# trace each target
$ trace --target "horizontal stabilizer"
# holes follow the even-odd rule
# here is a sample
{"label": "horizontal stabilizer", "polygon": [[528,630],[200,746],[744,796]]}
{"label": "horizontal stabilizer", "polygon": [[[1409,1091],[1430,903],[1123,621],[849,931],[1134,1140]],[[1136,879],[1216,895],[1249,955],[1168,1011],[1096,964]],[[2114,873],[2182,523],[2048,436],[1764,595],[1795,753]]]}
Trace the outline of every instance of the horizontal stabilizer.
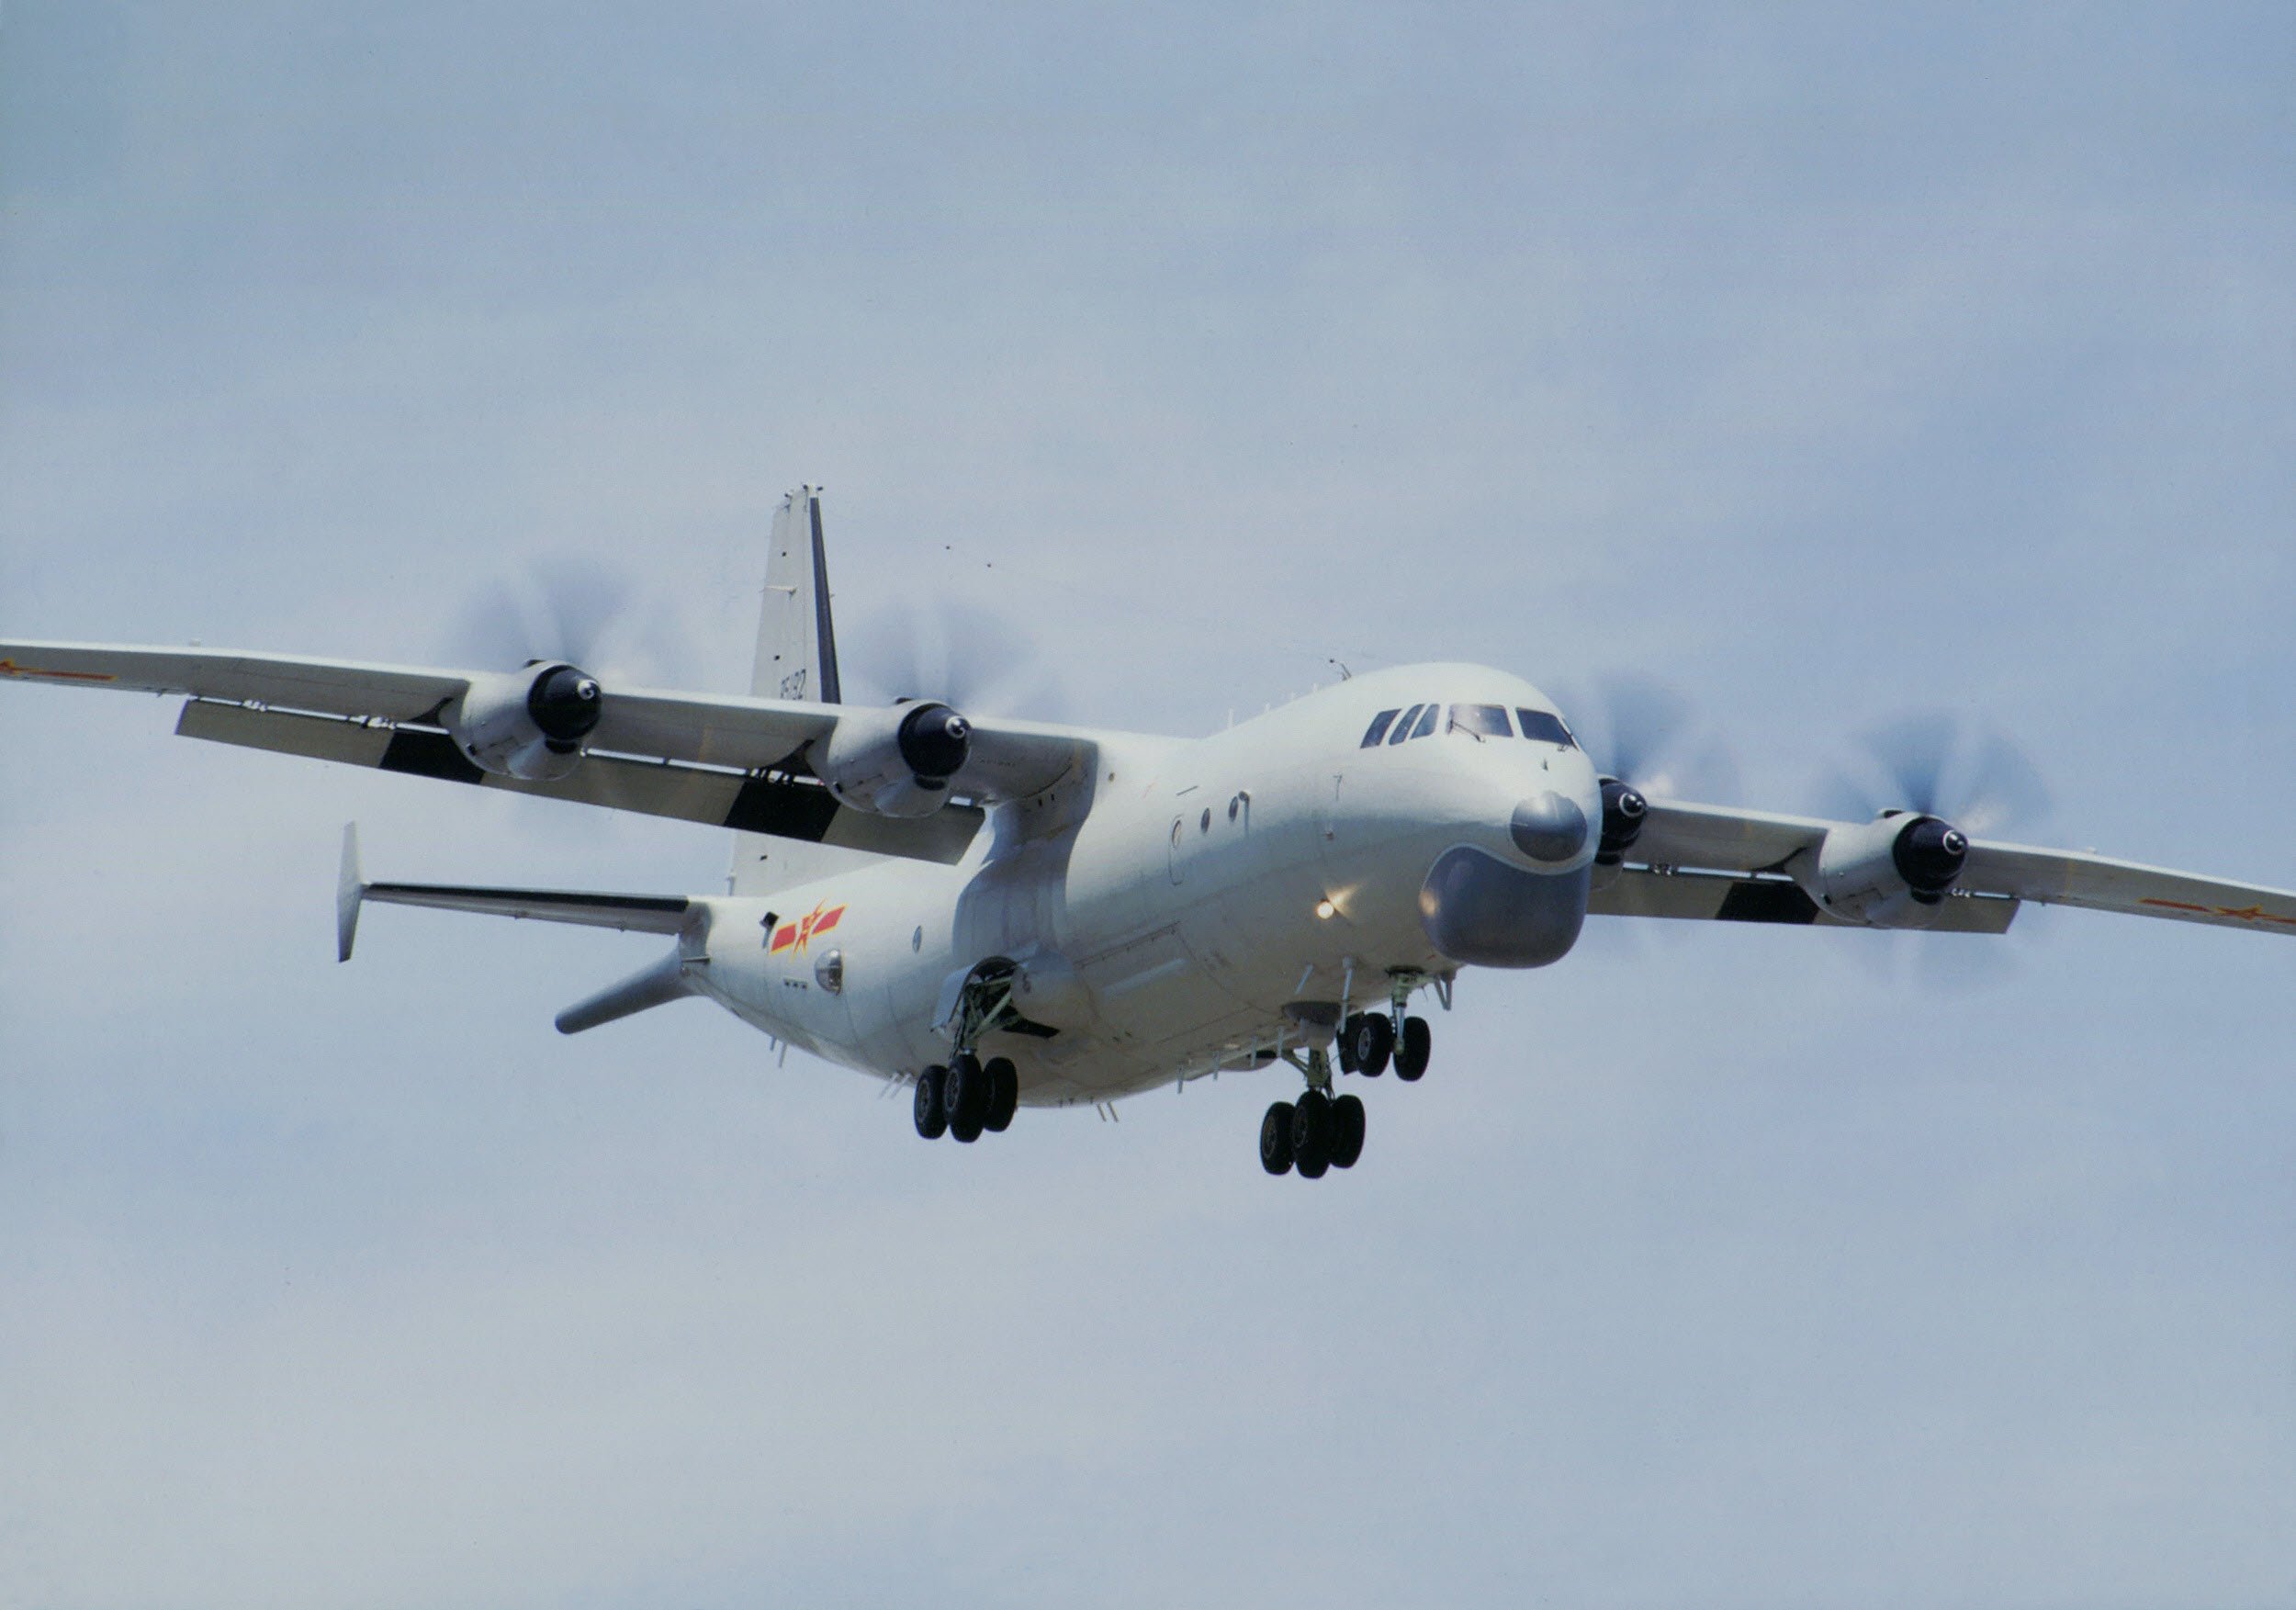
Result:
{"label": "horizontal stabilizer", "polygon": [[561,1033],[571,1035],[694,994],[688,983],[683,958],[674,952],[650,967],[589,997],[558,1014],[555,1025]]}
{"label": "horizontal stabilizer", "polygon": [[361,898],[370,901],[652,933],[680,933],[693,905],[687,897],[376,882],[364,886]]}

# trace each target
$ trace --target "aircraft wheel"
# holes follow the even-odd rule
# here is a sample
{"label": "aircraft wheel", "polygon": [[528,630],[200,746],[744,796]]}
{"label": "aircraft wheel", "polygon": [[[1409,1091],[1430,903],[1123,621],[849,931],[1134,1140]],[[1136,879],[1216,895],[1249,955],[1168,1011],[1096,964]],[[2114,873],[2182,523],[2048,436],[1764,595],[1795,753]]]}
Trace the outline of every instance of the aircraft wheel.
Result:
{"label": "aircraft wheel", "polygon": [[950,1126],[944,1101],[944,1090],[947,1069],[936,1064],[922,1070],[916,1083],[913,1106],[915,1126],[920,1137],[929,1140],[939,1138]]}
{"label": "aircraft wheel", "polygon": [[1394,1037],[1391,1020],[1384,1014],[1360,1013],[1351,1020],[1349,1030],[1343,1038],[1343,1045],[1356,1069],[1366,1076],[1378,1077],[1387,1069],[1393,1048]]}
{"label": "aircraft wheel", "polygon": [[1349,1017],[1342,1021],[1336,1036],[1334,1050],[1334,1057],[1341,1073],[1349,1075],[1358,1071],[1353,1050],[1353,1035],[1359,1015]]}
{"label": "aircraft wheel", "polygon": [[1331,1098],[1322,1091],[1311,1088],[1304,1092],[1294,1108],[1291,1138],[1295,1166],[1302,1177],[1313,1179],[1323,1176],[1331,1163],[1334,1131]]}
{"label": "aircraft wheel", "polygon": [[943,1104],[947,1114],[950,1132],[961,1143],[970,1143],[977,1140],[982,1131],[987,1102],[988,1082],[979,1059],[969,1053],[960,1053],[949,1066],[944,1085]]}
{"label": "aircraft wheel", "polygon": [[1395,1049],[1394,1061],[1397,1076],[1407,1082],[1418,1080],[1426,1070],[1431,1053],[1431,1030],[1425,1019],[1412,1017],[1405,1019],[1401,1044]]}
{"label": "aircraft wheel", "polygon": [[1290,1171],[1294,1161],[1292,1140],[1294,1109],[1290,1103],[1279,1101],[1271,1105],[1265,1115],[1260,1134],[1260,1157],[1264,1168],[1269,1175],[1281,1175]]}
{"label": "aircraft wheel", "polygon": [[1352,1167],[1360,1156],[1365,1137],[1366,1119],[1364,1105],[1359,1098],[1350,1094],[1334,1098],[1331,1105],[1333,1139],[1330,1153],[1331,1165],[1344,1169]]}
{"label": "aircraft wheel", "polygon": [[987,1091],[982,1127],[990,1132],[1002,1132],[1008,1127],[1016,1113],[1018,1098],[1018,1079],[1016,1066],[1008,1058],[996,1057],[985,1064],[984,1069]]}

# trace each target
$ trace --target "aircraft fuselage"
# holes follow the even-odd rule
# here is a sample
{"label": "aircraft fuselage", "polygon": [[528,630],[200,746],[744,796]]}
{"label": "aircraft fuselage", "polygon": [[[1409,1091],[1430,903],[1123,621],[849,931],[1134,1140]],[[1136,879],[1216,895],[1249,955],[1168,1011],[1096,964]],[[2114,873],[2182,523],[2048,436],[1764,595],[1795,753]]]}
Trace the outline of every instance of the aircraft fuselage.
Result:
{"label": "aircraft fuselage", "polygon": [[[972,853],[955,867],[889,862],[760,897],[713,899],[697,986],[765,1032],[844,1064],[898,1078],[949,1058],[943,1019],[955,982],[989,960],[1019,963],[1034,993],[1018,1002],[1034,1028],[990,1032],[983,1046],[1015,1062],[1026,1103],[1107,1099],[1297,1046],[1328,1043],[1337,1010],[1384,1009],[1392,981],[1448,977],[1462,963],[1539,966],[1568,953],[1584,916],[1601,804],[1594,768],[1578,748],[1449,726],[1452,709],[1480,705],[1552,712],[1552,703],[1520,677],[1467,665],[1424,665],[1356,677],[1197,742],[1131,737],[1104,741],[1095,774],[1066,780],[1042,799],[998,807]],[[1398,715],[1375,742],[1367,731],[1383,711]]]}

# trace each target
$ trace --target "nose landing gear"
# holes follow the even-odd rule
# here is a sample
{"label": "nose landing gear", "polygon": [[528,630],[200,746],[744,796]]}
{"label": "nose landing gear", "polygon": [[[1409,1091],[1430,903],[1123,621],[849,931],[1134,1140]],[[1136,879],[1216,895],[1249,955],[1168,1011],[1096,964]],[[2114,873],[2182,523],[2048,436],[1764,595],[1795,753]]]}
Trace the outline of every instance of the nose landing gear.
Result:
{"label": "nose landing gear", "polygon": [[1448,975],[1431,978],[1419,973],[1405,971],[1390,974],[1390,1001],[1387,1012],[1366,1011],[1350,1015],[1341,1025],[1337,1048],[1342,1071],[1360,1073],[1368,1077],[1379,1076],[1392,1062],[1400,1080],[1414,1082],[1425,1073],[1431,1052],[1431,1029],[1424,1019],[1405,1015],[1410,996],[1424,984],[1433,983],[1446,1008],[1450,998]]}
{"label": "nose landing gear", "polygon": [[1403,1019],[1401,1038],[1394,1052],[1394,1064],[1398,1078],[1406,1082],[1415,1082],[1425,1073],[1431,1055],[1431,1030],[1426,1019],[1415,1016]]}
{"label": "nose landing gear", "polygon": [[1348,1018],[1342,1026],[1339,1042],[1341,1070],[1360,1074],[1367,1077],[1378,1077],[1386,1071],[1394,1047],[1395,1034],[1391,1018],[1387,1014],[1357,1013]]}
{"label": "nose landing gear", "polygon": [[1425,1019],[1412,1016],[1397,1020],[1385,1013],[1353,1014],[1343,1025],[1339,1042],[1341,1070],[1376,1078],[1387,1070],[1391,1059],[1397,1076],[1404,1082],[1415,1082],[1425,1073],[1431,1055],[1431,1030]]}

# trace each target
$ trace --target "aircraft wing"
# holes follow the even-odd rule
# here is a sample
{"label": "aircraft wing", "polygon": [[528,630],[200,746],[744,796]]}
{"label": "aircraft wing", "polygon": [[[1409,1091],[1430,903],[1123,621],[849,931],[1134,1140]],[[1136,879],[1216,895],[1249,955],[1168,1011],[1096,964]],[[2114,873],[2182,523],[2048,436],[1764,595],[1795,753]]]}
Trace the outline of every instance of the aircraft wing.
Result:
{"label": "aircraft wing", "polygon": [[420,721],[467,688],[471,673],[286,656],[72,643],[0,642],[0,676],[52,685],[193,696],[235,703],[265,704],[338,716]]}
{"label": "aircraft wing", "polygon": [[465,756],[443,725],[445,711],[482,672],[194,648],[21,641],[0,643],[0,678],[53,685],[186,696],[178,731],[186,736],[734,828],[948,863],[961,858],[984,817],[978,805],[1030,797],[1092,762],[1097,738],[1089,731],[993,718],[973,720],[973,753],[955,790],[970,801],[917,819],[886,818],[845,807],[809,774],[807,747],[827,737],[853,707],[829,704],[607,686],[583,762],[565,780],[533,782],[483,771]]}
{"label": "aircraft wing", "polygon": [[[1695,804],[1652,800],[1641,830],[1617,869],[1599,869],[1591,911],[1603,914],[1840,926],[1805,886],[1827,833],[1865,825]],[[2296,936],[2296,893],[2268,886],[2204,877],[2085,852],[1972,839],[1960,874],[1942,904],[1930,931],[2002,932],[2025,900]]]}

